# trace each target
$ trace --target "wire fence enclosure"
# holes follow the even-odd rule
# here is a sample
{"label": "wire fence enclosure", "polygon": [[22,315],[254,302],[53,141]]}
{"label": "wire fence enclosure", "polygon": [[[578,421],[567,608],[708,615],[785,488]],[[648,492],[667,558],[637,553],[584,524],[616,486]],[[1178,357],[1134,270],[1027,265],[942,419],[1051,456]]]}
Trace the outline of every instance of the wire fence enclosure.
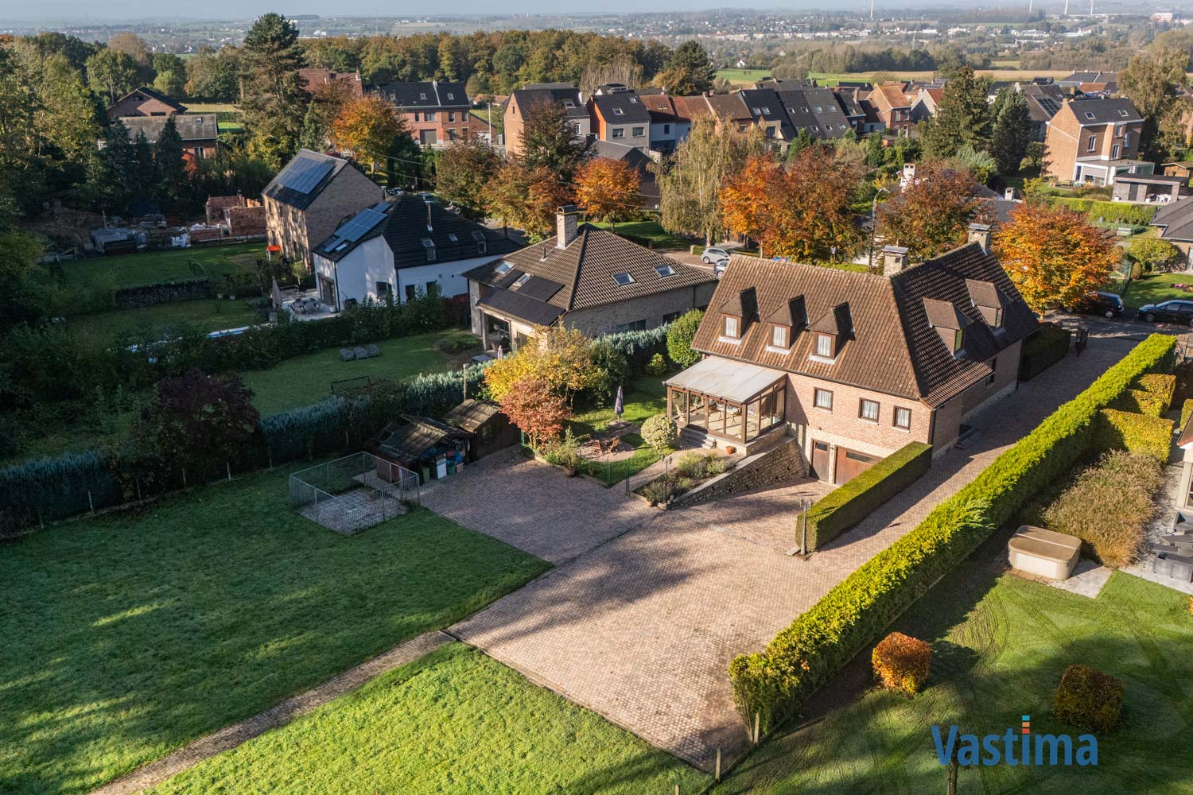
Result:
{"label": "wire fence enclosure", "polygon": [[420,505],[419,479],[416,474],[397,464],[366,452],[361,452],[291,473],[289,479],[290,506],[307,518],[340,534],[349,535],[404,514],[411,508]]}

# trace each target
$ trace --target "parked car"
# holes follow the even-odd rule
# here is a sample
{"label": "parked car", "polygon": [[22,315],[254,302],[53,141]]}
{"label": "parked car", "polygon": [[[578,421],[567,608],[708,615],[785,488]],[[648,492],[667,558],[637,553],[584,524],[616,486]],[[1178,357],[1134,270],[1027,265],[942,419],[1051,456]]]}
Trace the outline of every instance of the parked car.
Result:
{"label": "parked car", "polygon": [[721,279],[724,273],[728,263],[728,259],[724,259],[716,262],[714,266],[714,274],[717,279]]}
{"label": "parked car", "polygon": [[1140,307],[1138,315],[1148,322],[1168,322],[1189,325],[1193,325],[1193,301],[1185,300],[1171,300],[1156,304],[1150,304]]}
{"label": "parked car", "polygon": [[722,248],[712,247],[704,249],[701,259],[706,264],[711,264],[715,265],[719,263],[727,262],[730,256],[728,252]]}
{"label": "parked car", "polygon": [[1124,307],[1121,297],[1113,293],[1095,291],[1085,295],[1070,307],[1069,311],[1079,314],[1101,315],[1107,318],[1116,318],[1122,316]]}

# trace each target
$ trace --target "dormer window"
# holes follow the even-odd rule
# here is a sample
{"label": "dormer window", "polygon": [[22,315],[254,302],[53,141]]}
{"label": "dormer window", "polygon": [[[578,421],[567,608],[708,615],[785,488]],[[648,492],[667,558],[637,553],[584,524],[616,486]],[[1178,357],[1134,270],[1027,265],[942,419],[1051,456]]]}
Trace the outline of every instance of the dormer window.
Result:
{"label": "dormer window", "polygon": [[790,347],[791,333],[791,328],[785,325],[775,324],[771,328],[771,347],[785,350]]}
{"label": "dormer window", "polygon": [[835,347],[833,335],[820,333],[822,334],[817,334],[816,341],[816,356],[821,358],[830,360],[835,358]]}
{"label": "dormer window", "polygon": [[735,340],[740,338],[740,318],[732,315],[723,315],[723,327],[722,331],[724,337]]}

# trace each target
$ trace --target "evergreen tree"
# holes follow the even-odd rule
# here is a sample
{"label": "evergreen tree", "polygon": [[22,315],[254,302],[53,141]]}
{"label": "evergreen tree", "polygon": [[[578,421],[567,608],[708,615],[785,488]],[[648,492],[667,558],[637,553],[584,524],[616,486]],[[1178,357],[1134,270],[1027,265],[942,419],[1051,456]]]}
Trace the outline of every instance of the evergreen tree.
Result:
{"label": "evergreen tree", "polygon": [[673,95],[696,95],[712,89],[716,71],[707,52],[701,44],[693,39],[682,44],[673,51],[665,69],[658,75],[657,83]]}
{"label": "evergreen tree", "polygon": [[885,157],[882,139],[882,135],[878,133],[867,135],[866,142],[867,146],[866,165],[871,168],[878,168],[884,164]]}
{"label": "evergreen tree", "polygon": [[268,13],[257,19],[246,36],[242,53],[245,94],[241,105],[244,115],[244,125],[250,136],[250,150],[278,168],[295,153],[301,134],[309,96],[303,88],[298,70],[303,66],[302,52],[298,42],[298,28],[292,23],[277,13]]}
{"label": "evergreen tree", "polygon": [[986,100],[988,80],[976,78],[971,67],[966,66],[959,69],[955,78],[947,83],[936,115],[924,123],[922,136],[925,152],[929,157],[940,158],[952,157],[964,146],[969,145],[977,149],[983,149],[989,144],[991,122],[989,105]]}
{"label": "evergreen tree", "polygon": [[102,146],[88,161],[85,189],[95,209],[110,213],[125,213],[131,201],[129,176],[134,159],[132,143],[129,139],[128,130],[120,119],[115,119],[103,134]]}
{"label": "evergreen tree", "polygon": [[176,128],[174,117],[170,116],[167,120],[160,135],[154,146],[154,160],[156,175],[156,193],[163,210],[174,210],[184,205],[188,199],[189,179],[183,153],[182,139]]}
{"label": "evergreen tree", "polygon": [[1026,100],[1022,93],[1012,88],[1001,90],[992,112],[994,120],[990,151],[996,161],[999,172],[1005,175],[1017,173],[1026,154],[1030,141],[1031,123],[1030,114]]}
{"label": "evergreen tree", "polygon": [[564,109],[560,105],[540,103],[526,109],[522,134],[523,160],[528,170],[544,166],[553,171],[565,183],[570,183],[582,152],[582,145],[575,138],[573,129],[566,118]]}
{"label": "evergreen tree", "polygon": [[156,187],[156,171],[153,148],[149,143],[142,131],[138,131],[132,143],[131,158],[125,173],[125,183],[128,187],[131,203],[155,196],[157,192]]}

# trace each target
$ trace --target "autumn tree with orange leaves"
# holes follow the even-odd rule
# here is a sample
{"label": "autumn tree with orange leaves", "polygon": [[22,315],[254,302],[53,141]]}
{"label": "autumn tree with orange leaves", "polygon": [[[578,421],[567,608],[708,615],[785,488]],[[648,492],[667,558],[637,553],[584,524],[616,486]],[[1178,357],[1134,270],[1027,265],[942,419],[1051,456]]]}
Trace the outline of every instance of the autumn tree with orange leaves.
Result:
{"label": "autumn tree with orange leaves", "polygon": [[1064,208],[1024,202],[1012,212],[1011,221],[1003,225],[994,236],[994,250],[1011,280],[1029,306],[1038,312],[1072,304],[1086,294],[1103,286],[1122,259],[1122,253],[1105,231],[1089,224],[1083,215]]}
{"label": "autumn tree with orange leaves", "polygon": [[967,225],[978,215],[980,203],[977,197],[978,185],[967,172],[932,162],[917,165],[916,178],[898,194],[878,207],[878,232],[887,243],[907,247],[910,261],[919,262],[965,243]]}
{"label": "autumn tree with orange leaves", "polygon": [[405,132],[405,124],[392,105],[374,95],[368,95],[345,104],[333,121],[331,127],[332,142],[340,150],[350,152],[358,162],[370,162],[374,172],[377,160],[383,160],[393,145],[395,138]]}
{"label": "autumn tree with orange leaves", "polygon": [[492,215],[502,220],[505,225],[524,229],[532,238],[541,239],[549,235],[554,227],[556,209],[572,201],[571,191],[549,167],[528,168],[523,161],[511,158],[502,165],[482,190],[482,199]]}
{"label": "autumn tree with orange leaves", "polygon": [[783,168],[768,154],[758,154],[750,157],[741,171],[727,181],[720,193],[722,216],[729,230],[758,240],[765,257],[785,257],[804,262],[840,261],[855,247],[861,236],[849,201],[862,176],[859,165],[838,157],[836,148],[811,145]]}
{"label": "autumn tree with orange leaves", "polygon": [[639,206],[640,175],[637,170],[624,161],[600,157],[594,157],[583,163],[576,172],[576,202],[585,209],[588,217],[595,220],[608,221],[613,225],[618,220],[632,214]]}

